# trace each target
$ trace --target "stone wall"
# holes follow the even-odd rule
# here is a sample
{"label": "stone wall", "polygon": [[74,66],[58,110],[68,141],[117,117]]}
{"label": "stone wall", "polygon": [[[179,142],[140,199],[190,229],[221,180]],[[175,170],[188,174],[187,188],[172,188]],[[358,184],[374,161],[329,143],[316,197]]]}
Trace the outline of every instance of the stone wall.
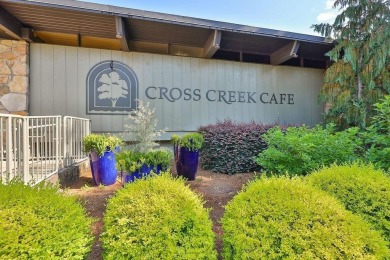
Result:
{"label": "stone wall", "polygon": [[29,46],[27,42],[0,39],[0,113],[6,113],[22,115],[28,115],[28,105],[29,83]]}
{"label": "stone wall", "polygon": [[61,188],[66,188],[71,186],[75,184],[80,177],[81,176],[88,176],[88,177],[92,176],[89,160],[85,160],[83,161],[75,164],[61,169],[57,173],[46,179],[46,183],[47,182],[54,184],[59,184]]}

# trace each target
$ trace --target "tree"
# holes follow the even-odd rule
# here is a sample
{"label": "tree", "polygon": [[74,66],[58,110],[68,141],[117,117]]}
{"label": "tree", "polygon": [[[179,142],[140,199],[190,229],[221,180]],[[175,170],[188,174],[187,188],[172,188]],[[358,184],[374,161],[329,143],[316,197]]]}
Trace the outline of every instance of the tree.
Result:
{"label": "tree", "polygon": [[148,101],[146,104],[141,100],[138,100],[138,109],[132,114],[128,114],[129,125],[125,125],[125,130],[124,134],[132,143],[131,148],[133,151],[145,153],[151,150],[155,147],[160,145],[154,141],[160,136],[165,133],[167,129],[161,130],[156,130],[158,121],[154,116],[155,112],[155,108],[151,108]]}
{"label": "tree", "polygon": [[99,95],[99,99],[110,99],[112,103],[112,107],[115,107],[117,100],[121,97],[125,98],[128,93],[128,87],[126,81],[121,79],[118,73],[116,72],[111,72],[108,74],[104,74],[100,77],[99,82],[102,83],[100,87],[98,87]]}
{"label": "tree", "polygon": [[333,63],[326,71],[324,82],[320,95],[321,100],[332,105],[331,109],[325,114],[326,121],[336,123],[342,128],[353,126],[363,128],[370,123],[373,112],[373,105],[377,100],[390,92],[390,0],[336,0],[332,8],[339,8],[340,13],[332,25],[325,23],[313,25],[314,30],[326,37],[335,38],[336,46],[327,54]]}

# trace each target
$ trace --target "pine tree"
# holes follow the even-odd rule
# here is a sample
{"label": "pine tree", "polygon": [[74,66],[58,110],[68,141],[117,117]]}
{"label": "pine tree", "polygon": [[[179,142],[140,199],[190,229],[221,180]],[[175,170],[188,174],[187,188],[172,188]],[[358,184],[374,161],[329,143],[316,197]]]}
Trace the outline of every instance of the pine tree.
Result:
{"label": "pine tree", "polygon": [[336,46],[327,54],[333,63],[326,71],[324,82],[320,95],[321,100],[332,105],[331,109],[325,114],[326,121],[336,123],[342,128],[353,126],[366,127],[369,123],[373,113],[373,105],[377,100],[390,92],[390,0],[336,0],[333,7],[339,9],[340,13],[336,18],[333,24],[321,24],[313,25],[314,30],[324,36],[335,39]]}

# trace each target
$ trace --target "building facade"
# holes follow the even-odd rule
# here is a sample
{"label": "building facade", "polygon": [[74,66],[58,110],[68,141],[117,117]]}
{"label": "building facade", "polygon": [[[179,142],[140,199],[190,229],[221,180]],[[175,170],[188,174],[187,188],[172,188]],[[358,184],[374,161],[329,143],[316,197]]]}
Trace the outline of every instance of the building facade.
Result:
{"label": "building facade", "polygon": [[0,58],[0,109],[2,113],[12,113],[24,115],[67,115],[92,119],[92,129],[96,132],[122,132],[128,114],[137,109],[137,100],[143,100],[155,108],[160,128],[168,128],[170,133],[193,131],[200,126],[227,119],[242,122],[254,121],[259,123],[304,124],[312,126],[321,122],[324,105],[318,102],[318,96],[328,62],[324,54],[332,48],[332,44],[320,37],[212,21],[67,0],[59,1],[0,0]]}

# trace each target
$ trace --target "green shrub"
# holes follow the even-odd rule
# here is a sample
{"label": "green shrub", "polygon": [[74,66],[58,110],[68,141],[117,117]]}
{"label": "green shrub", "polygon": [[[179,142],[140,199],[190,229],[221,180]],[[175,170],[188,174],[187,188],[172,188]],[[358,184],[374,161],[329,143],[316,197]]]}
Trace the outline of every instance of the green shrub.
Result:
{"label": "green shrub", "polygon": [[90,251],[93,239],[91,232],[91,219],[87,217],[84,208],[77,202],[75,198],[58,193],[57,189],[51,186],[44,186],[44,184],[39,184],[34,187],[26,186],[20,181],[13,180],[8,185],[0,184],[0,259],[85,259]]}
{"label": "green shrub", "polygon": [[268,143],[268,148],[260,153],[255,160],[264,170],[278,174],[302,175],[310,172],[323,166],[328,166],[335,162],[340,163],[357,160],[356,159],[360,158],[356,155],[360,148],[361,141],[357,136],[358,128],[352,128],[339,132],[335,132],[335,125],[329,124],[325,129],[320,126],[310,129],[306,126],[298,127],[288,127],[285,133],[279,128],[273,128],[261,137]]}
{"label": "green shrub", "polygon": [[390,255],[385,242],[378,232],[370,229],[369,224],[345,209],[339,201],[322,191],[305,184],[300,178],[274,177],[268,178],[264,177],[251,183],[226,206],[222,222],[224,232],[223,239],[223,253],[224,259],[364,259],[380,259]]}
{"label": "green shrub", "polygon": [[373,166],[356,163],[348,165],[326,167],[308,176],[307,179],[310,183],[336,197],[344,204],[347,209],[354,213],[361,215],[364,219],[372,224],[374,228],[381,232],[386,240],[390,243],[390,178],[383,172],[379,170],[375,170]]}
{"label": "green shrub", "polygon": [[109,150],[113,151],[114,149],[122,144],[122,140],[119,138],[114,136],[95,134],[90,134],[84,137],[83,138],[83,151],[87,153],[94,151],[100,156],[103,156],[105,151]]}
{"label": "green shrub", "polygon": [[204,140],[204,138],[202,134],[196,132],[194,133],[185,134],[184,136],[172,135],[171,140],[175,146],[185,147],[192,151],[200,150],[202,147]]}
{"label": "green shrub", "polygon": [[118,170],[122,170],[130,173],[135,171],[141,168],[143,164],[147,164],[148,166],[152,165],[154,166],[161,165],[162,169],[167,170],[171,163],[172,157],[172,152],[167,149],[157,149],[155,150],[151,150],[145,153],[132,151],[133,150],[123,150],[116,154],[116,159],[117,163],[116,166]]}
{"label": "green shrub", "polygon": [[123,171],[131,173],[141,168],[144,163],[146,163],[147,159],[147,153],[135,152],[131,150],[123,150],[116,154],[116,165],[117,169]]}
{"label": "green shrub", "polygon": [[214,249],[214,235],[212,231],[212,224],[208,216],[208,211],[203,208],[201,199],[187,187],[182,179],[174,179],[167,173],[143,180],[140,180],[128,185],[123,189],[117,192],[116,196],[109,200],[106,213],[104,218],[105,230],[101,237],[103,245],[105,259],[216,259],[216,253]]}
{"label": "green shrub", "polygon": [[200,156],[202,167],[205,169],[217,172],[232,174],[243,172],[250,172],[262,170],[260,166],[251,159],[268,146],[263,139],[262,141],[262,136],[266,131],[275,125],[264,125],[253,122],[247,123],[237,123],[230,120],[225,120],[225,121],[200,127],[198,131],[202,133],[204,136],[205,141]]}
{"label": "green shrub", "polygon": [[170,150],[166,149],[155,149],[157,150],[152,150],[151,153],[152,158],[151,163],[152,164],[155,166],[160,164],[163,170],[167,170],[171,164],[171,163],[173,156],[172,152]]}
{"label": "green shrub", "polygon": [[390,94],[381,99],[379,103],[374,104],[376,115],[372,119],[371,126],[366,129],[367,131],[362,133],[362,136],[367,149],[364,156],[367,161],[372,163],[376,166],[390,173]]}

